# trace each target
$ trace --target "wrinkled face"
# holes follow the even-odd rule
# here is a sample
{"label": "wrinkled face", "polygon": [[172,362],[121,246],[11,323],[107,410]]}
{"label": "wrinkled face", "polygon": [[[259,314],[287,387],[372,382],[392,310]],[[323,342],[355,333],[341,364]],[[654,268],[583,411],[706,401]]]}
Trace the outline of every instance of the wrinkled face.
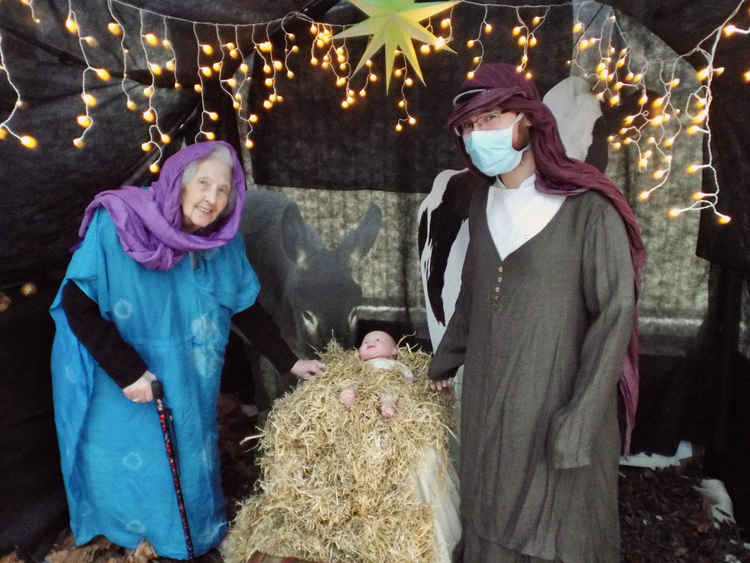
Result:
{"label": "wrinkled face", "polygon": [[359,355],[361,360],[369,360],[375,358],[395,358],[398,352],[398,349],[394,340],[391,336],[384,332],[380,331],[372,331],[365,336],[359,349]]}
{"label": "wrinkled face", "polygon": [[201,162],[192,178],[183,187],[180,198],[183,217],[183,231],[192,233],[213,223],[227,206],[232,188],[232,169],[225,163],[212,157]]}

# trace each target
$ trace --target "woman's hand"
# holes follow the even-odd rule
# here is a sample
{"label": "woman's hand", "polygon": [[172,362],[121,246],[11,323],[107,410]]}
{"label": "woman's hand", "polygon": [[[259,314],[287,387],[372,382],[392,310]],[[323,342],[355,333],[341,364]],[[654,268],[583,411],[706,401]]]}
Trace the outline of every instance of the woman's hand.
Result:
{"label": "woman's hand", "polygon": [[428,383],[428,389],[432,391],[441,391],[450,389],[453,385],[453,378],[438,380],[430,380]]}
{"label": "woman's hand", "polygon": [[326,369],[326,365],[317,360],[297,360],[290,370],[292,374],[302,379],[308,380],[313,379],[317,376],[322,374]]}
{"label": "woman's hand", "polygon": [[127,386],[122,390],[125,397],[134,402],[140,403],[145,402],[149,402],[153,400],[151,385],[151,383],[157,379],[153,373],[147,370],[140,378],[133,383]]}

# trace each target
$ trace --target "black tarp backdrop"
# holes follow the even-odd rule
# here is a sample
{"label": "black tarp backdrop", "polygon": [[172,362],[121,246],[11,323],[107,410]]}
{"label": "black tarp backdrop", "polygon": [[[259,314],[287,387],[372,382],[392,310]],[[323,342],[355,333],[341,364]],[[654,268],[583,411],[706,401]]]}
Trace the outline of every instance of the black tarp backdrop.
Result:
{"label": "black tarp backdrop", "polygon": [[[92,64],[108,68],[114,79],[106,84],[91,76],[86,83],[100,103],[91,111],[95,121],[84,150],[74,148],[70,141],[81,133],[74,116],[82,112],[80,75],[84,67],[76,40],[63,28],[68,2],[60,0],[33,3],[41,23],[32,25],[28,9],[19,3],[4,3],[0,13],[0,33],[10,75],[23,94],[24,108],[15,115],[12,129],[36,136],[41,147],[29,152],[10,137],[0,142],[0,176],[3,180],[0,226],[0,287],[15,300],[10,310],[0,314],[0,396],[2,415],[0,433],[0,553],[18,544],[38,549],[47,528],[64,515],[51,415],[48,361],[52,327],[46,310],[66,264],[83,209],[96,191],[126,183],[148,183],[147,156],[137,148],[148,136],[139,112],[126,111],[118,79],[122,66],[118,41],[103,30],[109,19],[106,3],[73,2],[82,30],[98,30],[99,46]],[[332,80],[307,65],[306,56],[299,54],[298,79],[285,90],[284,110],[263,117],[255,136],[258,149],[253,153],[253,170],[257,183],[338,189],[363,188],[426,193],[437,170],[461,165],[442,127],[449,104],[472,55],[462,48],[458,55],[440,54],[421,59],[428,88],[414,85],[408,98],[420,121],[418,127],[398,134],[393,131],[396,115],[393,99],[385,100],[383,79],[368,89],[368,101],[342,113]],[[749,206],[747,184],[750,166],[744,156],[750,126],[747,91],[739,79],[749,59],[747,40],[721,42],[716,62],[727,70],[715,85],[711,117],[716,163],[722,190],[720,209],[733,217],[732,224],[716,228],[712,214],[704,215],[698,245],[700,255],[714,264],[708,313],[691,378],[704,403],[696,409],[684,378],[685,366],[678,366],[658,402],[670,407],[673,439],[683,436],[690,425],[697,440],[708,445],[708,466],[728,482],[739,514],[747,518],[747,494],[726,467],[746,468],[747,439],[737,436],[741,400],[747,399],[745,358],[736,352],[741,293],[747,291]],[[736,7],[738,2],[623,1],[606,3],[638,19],[679,53],[688,52]],[[280,17],[294,10],[307,10],[311,16],[349,24],[362,19],[361,13],[346,5],[328,11],[333,2],[273,2],[249,10],[243,1],[216,0],[208,4],[148,1],[130,3],[156,12],[193,20],[250,23]],[[554,62],[569,58],[571,9],[553,8],[544,28],[535,66],[543,91],[563,77],[566,71]],[[181,136],[193,141],[200,113],[199,97],[188,87],[176,93],[168,82],[155,94],[162,128],[171,134],[177,147]],[[196,57],[194,34],[189,23],[169,20],[168,29],[186,73]],[[491,59],[517,60],[520,51],[507,38],[512,22],[495,22],[497,33],[487,37]],[[223,114],[221,123],[211,125],[219,137],[236,142],[236,125],[223,97],[207,91],[207,105]],[[142,105],[142,88],[149,78],[137,49],[133,49],[128,88]],[[9,114],[17,97],[0,72],[0,121]],[[40,291],[27,299],[17,289],[25,281],[35,281]],[[456,25],[457,39],[464,40],[477,21]],[[466,5],[456,15],[457,20],[480,18]],[[137,30],[136,13],[123,8],[120,15]],[[143,24],[161,29],[162,19],[146,16]],[[748,27],[747,6],[736,22]],[[659,429],[652,421],[643,420],[642,428]],[[184,76],[183,84],[193,84],[193,76]]]}
{"label": "black tarp backdrop", "polygon": [[[419,121],[414,128],[404,124],[405,129],[400,134],[393,129],[399,117],[404,115],[395,104],[402,83],[393,77],[390,86],[391,97],[387,99],[385,93],[385,76],[368,86],[366,99],[343,112],[339,104],[344,97],[343,89],[333,87],[331,75],[306,64],[298,64],[298,78],[284,88],[283,109],[263,116],[254,135],[257,145],[253,152],[253,174],[257,184],[337,189],[373,189],[412,193],[428,193],[436,173],[446,168],[463,168],[451,136],[446,134],[445,121],[450,111],[452,98],[459,88],[478,51],[464,48],[466,41],[476,36],[484,9],[477,6],[464,6],[453,15],[453,28],[458,54],[436,53],[419,59],[428,88],[422,87],[413,73],[415,86],[405,89],[409,106]],[[572,15],[570,8],[552,8],[540,33],[542,45],[538,52],[530,54],[540,91],[545,92],[569,73],[563,62],[570,58]],[[494,33],[481,37],[489,60],[519,60],[520,48],[508,39],[514,26],[518,24],[512,11],[507,11],[503,19],[493,18]],[[363,19],[362,13],[349,5],[330,11],[326,20],[338,23],[352,23]],[[366,43],[352,43],[351,60],[358,61]],[[262,80],[256,80],[252,91],[254,98],[267,95]],[[366,73],[360,70],[351,87],[357,92],[365,81]],[[381,75],[384,67],[382,53],[373,57]],[[309,34],[306,24],[294,26],[297,35]],[[540,10],[521,10],[524,17],[538,14]]]}
{"label": "black tarp backdrop", "polygon": [[[85,150],[76,149],[70,141],[81,133],[74,117],[84,109],[80,101],[82,70],[86,67],[75,39],[61,24],[68,10],[66,1],[34,2],[39,25],[32,24],[29,10],[19,3],[4,4],[0,13],[0,31],[8,72],[23,95],[23,111],[18,111],[11,124],[14,130],[35,135],[40,148],[30,153],[9,137],[0,146],[0,177],[4,178],[0,220],[0,287],[14,302],[0,319],[0,554],[17,548],[39,561],[67,519],[52,413],[49,359],[53,330],[47,310],[65,269],[84,207],[99,190],[126,184],[144,185],[150,181],[149,156],[136,149],[149,135],[139,112],[128,112],[120,87],[122,68],[119,40],[106,32],[106,24],[111,20],[105,3],[73,2],[83,34],[89,31],[100,41],[90,64],[108,69],[114,79],[105,83],[90,77],[86,87],[99,101],[91,113],[96,123],[87,136]],[[182,2],[146,2],[138,4],[157,12],[200,21],[269,21],[293,10],[326,9],[327,3],[279,2],[257,11],[248,10],[236,2],[223,1],[186,7]],[[173,82],[158,83],[155,96],[161,128],[172,136],[171,148],[178,147],[183,138],[192,143],[200,121],[199,97],[190,89],[172,90]],[[193,69],[197,50],[191,24],[168,19],[168,34],[177,47],[178,68]],[[237,126],[226,98],[209,89],[205,92],[206,106],[225,117],[217,124],[210,124],[216,136],[237,144]],[[133,47],[126,88],[141,107],[145,106],[142,88],[150,83],[142,52]],[[4,76],[0,83],[0,121],[9,116],[17,96]],[[140,29],[136,11],[114,7],[119,17],[130,31]],[[162,36],[162,19],[145,15],[144,29],[152,28]],[[20,290],[22,282],[35,282],[38,292],[26,298]],[[215,42],[213,27],[199,28],[199,37]],[[195,76],[177,74],[182,83],[193,85]],[[129,38],[129,47],[139,38]]]}
{"label": "black tarp backdrop", "polygon": [[[697,255],[711,262],[708,311],[694,347],[687,360],[672,366],[671,377],[661,388],[660,407],[667,414],[664,428],[644,425],[669,435],[673,441],[659,444],[662,449],[670,448],[678,437],[689,438],[706,446],[705,473],[725,481],[732,498],[738,523],[746,530],[750,530],[750,486],[747,480],[750,444],[745,431],[750,425],[750,410],[745,406],[750,394],[750,362],[738,349],[740,322],[747,322],[742,296],[750,291],[750,193],[748,179],[750,172],[747,151],[750,146],[750,111],[747,85],[737,78],[746,72],[750,53],[749,42],[721,41],[716,50],[716,65],[725,67],[725,74],[715,82],[710,118],[716,172],[721,191],[719,210],[732,216],[730,225],[719,225],[711,212],[702,213],[697,244]],[[734,1],[704,2],[653,2],[634,0],[626,2],[606,2],[638,20],[678,53],[690,53],[698,39],[708,36],[739,3]],[[750,25],[749,5],[746,1],[734,20],[735,25],[746,28]],[[704,191],[713,191],[711,172],[704,170]],[[699,69],[706,63],[695,55],[687,59]],[[658,444],[658,439],[641,435],[643,443]]]}

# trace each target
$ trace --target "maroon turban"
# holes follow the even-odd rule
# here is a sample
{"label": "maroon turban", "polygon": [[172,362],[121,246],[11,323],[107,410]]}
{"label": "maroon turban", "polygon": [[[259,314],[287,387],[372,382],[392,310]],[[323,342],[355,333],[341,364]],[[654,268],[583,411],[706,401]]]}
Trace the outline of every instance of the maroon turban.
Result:
{"label": "maroon turban", "polygon": [[[448,122],[450,128],[471,114],[499,106],[505,111],[521,112],[531,121],[531,134],[530,141],[536,165],[536,188],[543,193],[575,195],[590,189],[598,191],[612,203],[621,215],[628,234],[635,281],[635,293],[637,299],[640,282],[640,274],[645,260],[645,249],[634,214],[626,199],[613,183],[606,178],[598,169],[584,162],[568,158],[558,132],[555,119],[549,108],[543,103],[535,84],[521,73],[516,72],[515,66],[503,63],[485,63],[477,70],[472,78],[465,81],[458,96]],[[625,436],[624,452],[629,453],[631,435],[634,426],[638,399],[639,376],[638,369],[638,330],[636,309],[634,317],[635,321],[623,370],[619,379],[619,388],[623,399]],[[472,163],[466,151],[461,136],[456,136],[457,143],[469,168],[476,173],[482,175]]]}

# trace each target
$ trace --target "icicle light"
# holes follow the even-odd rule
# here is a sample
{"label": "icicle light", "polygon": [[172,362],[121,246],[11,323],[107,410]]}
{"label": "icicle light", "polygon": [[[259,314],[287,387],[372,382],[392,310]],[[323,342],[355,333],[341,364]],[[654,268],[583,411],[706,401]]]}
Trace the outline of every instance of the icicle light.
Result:
{"label": "icicle light", "polygon": [[[353,74],[356,66],[350,58],[349,41],[358,40],[341,33],[352,27],[316,21],[301,12],[290,12],[281,18],[252,24],[207,22],[175,17],[141,8],[120,0],[106,0],[110,18],[101,30],[119,39],[122,58],[120,85],[127,110],[139,112],[147,130],[140,147],[153,156],[151,171],[158,171],[164,145],[172,140],[159,124],[157,77],[174,76],[174,89],[190,88],[200,98],[202,109],[198,140],[217,137],[210,124],[222,119],[217,110],[206,106],[205,88],[214,83],[228,97],[238,117],[249,125],[244,145],[253,148],[252,133],[264,111],[275,111],[283,101],[284,80],[297,80],[296,64],[306,63],[330,76],[332,89],[343,112],[367,98],[368,88],[385,76],[387,82],[394,78],[401,83],[394,100],[399,113],[394,129],[399,132],[418,124],[407,95],[417,79],[423,81],[420,70],[407,63],[453,47],[453,11],[464,6],[482,9],[474,34],[461,46],[471,57],[466,76],[472,78],[485,59],[484,38],[495,31],[493,19],[507,20],[506,10],[513,10],[515,22],[508,39],[521,49],[516,69],[530,80],[534,75],[531,52],[542,44],[542,29],[551,9],[570,5],[561,3],[534,6],[534,14],[515,6],[468,1],[457,2],[446,12],[419,22],[432,40],[418,44],[413,54],[394,50],[394,64],[388,75],[375,67],[371,59],[362,62],[362,73]],[[638,94],[639,111],[625,117],[620,131],[608,139],[611,150],[632,147],[638,168],[651,183],[638,197],[646,201],[654,191],[666,185],[673,173],[672,153],[682,134],[707,136],[708,162],[696,163],[686,173],[702,172],[713,187],[688,205],[674,207],[669,216],[678,216],[687,211],[711,208],[722,224],[731,220],[716,210],[719,188],[713,157],[710,118],[713,82],[724,70],[713,63],[719,41],[750,34],[750,29],[737,26],[733,21],[744,4],[742,0],[717,28],[689,51],[670,61],[635,61],[613,9],[604,6],[606,20],[598,33],[590,33],[580,16],[587,3],[577,4],[572,31],[576,43],[568,66],[575,67],[592,82],[595,96],[612,107],[620,105],[625,95]],[[70,0],[62,23],[68,32],[76,36],[85,67],[81,75],[81,109],[70,117],[80,128],[80,135],[73,139],[74,146],[84,148],[86,134],[96,125],[95,112],[97,100],[89,90],[90,81],[110,81],[114,70],[95,65],[98,30],[82,30]],[[178,79],[177,54],[169,36],[169,20],[191,24],[197,51],[192,84],[181,84]],[[12,126],[13,119],[24,106],[20,92],[9,71],[0,36],[0,79],[6,80],[16,94],[16,104],[0,126],[0,140],[13,137],[25,148],[34,149],[38,143],[30,133],[18,133]],[[684,107],[676,107],[671,94],[680,84],[675,65],[688,57],[698,57],[703,63],[696,73],[699,84]],[[127,88],[130,55],[127,44],[141,47],[151,79],[143,91],[143,104],[136,100]],[[242,95],[250,78],[250,56],[254,55],[267,92],[254,109]],[[309,54],[301,58],[297,35],[289,30],[289,22],[304,22],[309,30]],[[650,67],[658,65],[661,93],[650,101],[644,81]],[[135,11],[139,17],[139,30],[127,29],[120,12]],[[162,19],[161,29],[146,29],[144,15]],[[33,0],[20,0],[31,12],[32,21],[38,23]],[[239,64],[232,77],[225,71],[235,59]],[[750,84],[750,67],[738,79]]]}

